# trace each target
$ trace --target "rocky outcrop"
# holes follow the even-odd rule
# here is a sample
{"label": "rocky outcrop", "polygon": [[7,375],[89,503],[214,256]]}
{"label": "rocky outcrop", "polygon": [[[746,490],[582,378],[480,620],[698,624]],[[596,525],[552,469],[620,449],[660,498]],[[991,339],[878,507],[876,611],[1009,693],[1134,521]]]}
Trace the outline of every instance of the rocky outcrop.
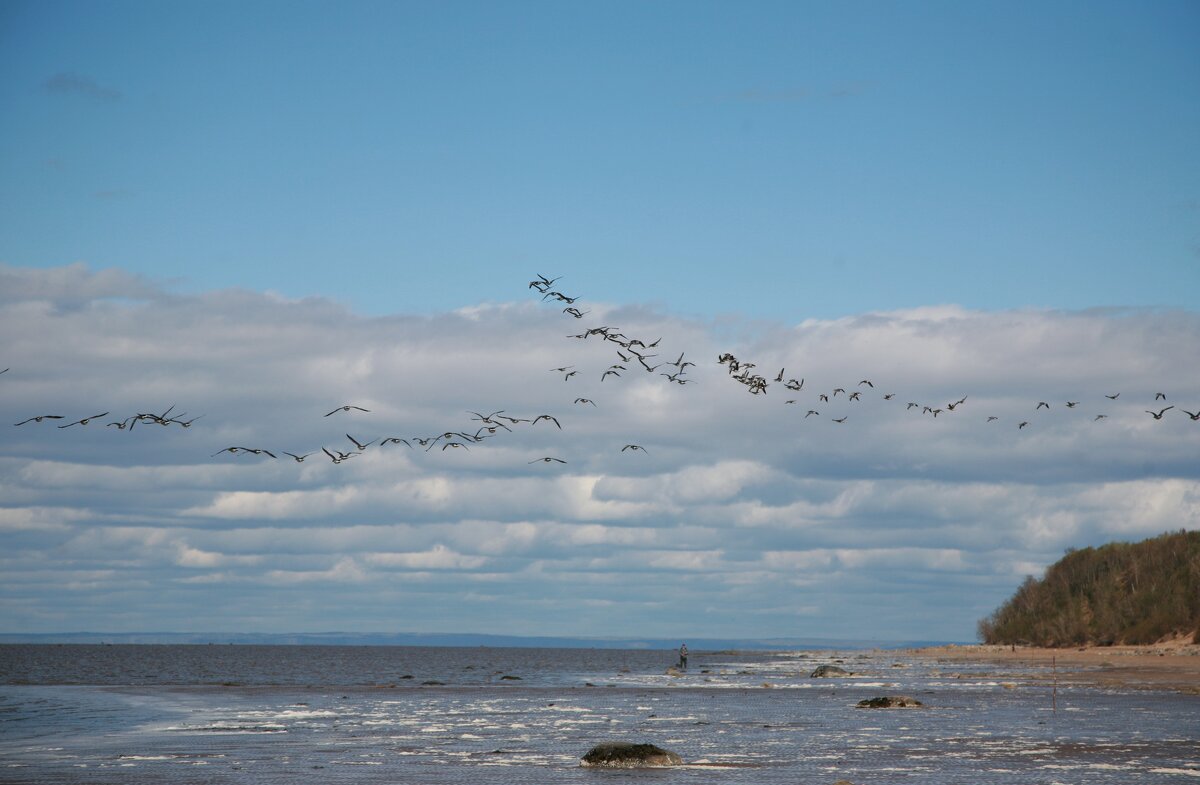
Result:
{"label": "rocky outcrop", "polygon": [[677,754],[649,743],[607,742],[595,746],[583,756],[581,765],[588,767],[623,768],[661,767],[683,764],[682,758]]}
{"label": "rocky outcrop", "polygon": [[895,708],[918,707],[924,706],[921,702],[913,698],[905,696],[883,696],[861,701],[857,703],[857,707],[862,708]]}
{"label": "rocky outcrop", "polygon": [[812,671],[809,678],[823,678],[846,677],[854,674],[844,669],[834,665],[821,665]]}

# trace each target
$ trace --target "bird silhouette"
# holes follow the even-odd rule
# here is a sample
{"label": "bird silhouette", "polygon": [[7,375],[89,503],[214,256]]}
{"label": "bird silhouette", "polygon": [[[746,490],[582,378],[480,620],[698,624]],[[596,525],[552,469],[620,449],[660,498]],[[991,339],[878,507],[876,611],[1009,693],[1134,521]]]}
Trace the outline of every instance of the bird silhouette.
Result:
{"label": "bird silhouette", "polygon": [[225,452],[228,452],[232,454],[243,452],[257,455],[261,454],[265,454],[273,458],[278,457],[268,450],[262,449],[239,447],[228,447],[215,453],[211,457],[215,457]]}
{"label": "bird silhouette", "polygon": [[87,425],[91,420],[108,415],[110,413],[106,411],[106,412],[83,418],[74,422],[58,426],[59,429],[68,428],[77,425]]}
{"label": "bird silhouette", "polygon": [[564,465],[566,461],[558,458],[546,456],[547,457],[538,458],[527,463],[531,464],[541,462],[548,463],[553,462],[557,462]]}
{"label": "bird silhouette", "polygon": [[633,444],[627,444],[620,450],[623,452],[629,450],[646,452],[645,448],[639,445]]}
{"label": "bird silhouette", "polygon": [[301,455],[299,455],[285,451],[283,451],[283,455],[284,454],[293,458],[297,463],[301,463],[308,457],[315,453],[308,453]]}
{"label": "bird silhouette", "polygon": [[44,420],[49,419],[63,419],[65,416],[57,415],[42,415],[29,418],[21,422],[15,423],[14,427],[23,425],[30,422],[40,423]]}
{"label": "bird silhouette", "polygon": [[352,410],[356,410],[364,412],[369,412],[370,410],[364,408],[356,405],[344,405],[336,408],[323,416],[326,417],[330,416],[340,411],[344,412],[348,412]]}
{"label": "bird silhouette", "polygon": [[1173,405],[1164,408],[1156,413],[1146,409],[1146,413],[1150,414],[1155,420],[1161,420],[1166,411],[1168,411],[1174,408]]}

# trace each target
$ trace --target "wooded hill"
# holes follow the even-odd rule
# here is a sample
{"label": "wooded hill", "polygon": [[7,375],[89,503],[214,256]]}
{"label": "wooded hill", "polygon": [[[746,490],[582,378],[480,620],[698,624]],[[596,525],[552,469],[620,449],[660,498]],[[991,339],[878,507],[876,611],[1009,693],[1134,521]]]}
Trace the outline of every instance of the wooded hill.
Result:
{"label": "wooded hill", "polygon": [[1028,576],[1011,598],[978,624],[979,637],[988,644],[1022,644],[1052,647],[1083,645],[1151,644],[1167,636],[1192,633],[1196,643],[1200,643],[1200,531],[1180,530],[1136,543],[1112,543],[1097,548],[1069,549],[1063,558],[1048,568],[1040,581]]}

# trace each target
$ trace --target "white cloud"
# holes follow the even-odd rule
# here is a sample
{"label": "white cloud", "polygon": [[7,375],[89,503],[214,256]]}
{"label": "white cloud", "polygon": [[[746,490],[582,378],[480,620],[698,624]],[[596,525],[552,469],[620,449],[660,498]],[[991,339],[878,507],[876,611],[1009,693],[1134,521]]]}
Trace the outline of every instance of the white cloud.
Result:
{"label": "white cloud", "polygon": [[[9,428],[0,447],[0,596],[31,601],[3,603],[0,624],[16,630],[53,618],[67,627],[104,626],[78,599],[79,587],[157,609],[161,626],[241,593],[234,625],[260,623],[282,586],[299,599],[281,626],[299,630],[346,613],[357,628],[393,628],[372,597],[436,608],[449,628],[483,622],[502,632],[514,619],[548,634],[603,633],[648,607],[716,633],[774,636],[771,608],[804,608],[808,632],[834,634],[856,624],[883,636],[904,629],[928,607],[954,601],[924,637],[971,637],[977,616],[1066,549],[1200,526],[1200,427],[1179,411],[1200,409],[1200,368],[1188,352],[1200,336],[1196,313],[1135,311],[981,313],[949,305],[787,325],[698,321],[639,306],[595,304],[585,321],[526,300],[517,281],[511,303],[471,305],[446,314],[365,318],[331,302],[233,291],[171,296],[120,270],[95,272],[80,265],[48,270],[0,267],[0,329],[6,337],[0,415],[14,423],[39,414],[63,414],[64,419]],[[682,388],[619,357],[614,342],[563,336],[602,323],[657,346],[648,362],[694,361]],[[478,443],[453,435],[424,450],[415,439],[479,428],[471,413],[501,410],[519,420],[550,413],[563,424],[516,422]],[[778,372],[806,381],[800,392],[772,382],[765,395],[750,395],[715,359],[730,351],[772,381]],[[200,417],[190,429],[146,423],[123,431],[107,423],[168,408]],[[346,434],[367,442],[395,435],[410,442],[354,451]],[[56,426],[101,411],[112,414],[88,426]],[[230,446],[272,450],[277,456],[218,453]],[[482,617],[475,605],[499,598],[504,611]],[[356,452],[338,466],[321,448]],[[620,379],[600,375],[615,362],[628,368]],[[344,403],[371,409],[323,416]],[[1176,404],[1160,422],[1144,411]],[[282,453],[312,454],[299,464]],[[831,580],[847,597],[831,599]]]}

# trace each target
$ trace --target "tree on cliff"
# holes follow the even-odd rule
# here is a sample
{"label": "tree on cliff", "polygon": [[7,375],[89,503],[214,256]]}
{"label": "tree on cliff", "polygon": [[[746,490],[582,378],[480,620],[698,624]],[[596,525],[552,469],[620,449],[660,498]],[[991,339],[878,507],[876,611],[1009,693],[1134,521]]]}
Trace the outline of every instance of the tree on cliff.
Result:
{"label": "tree on cliff", "polygon": [[1148,644],[1174,634],[1193,632],[1200,644],[1200,531],[1181,530],[1136,543],[1111,543],[1097,548],[1069,549],[1063,558],[1048,568],[1040,581],[1029,575],[1010,599],[978,624],[978,635],[984,643],[1001,644],[1021,643],[1042,646]]}

